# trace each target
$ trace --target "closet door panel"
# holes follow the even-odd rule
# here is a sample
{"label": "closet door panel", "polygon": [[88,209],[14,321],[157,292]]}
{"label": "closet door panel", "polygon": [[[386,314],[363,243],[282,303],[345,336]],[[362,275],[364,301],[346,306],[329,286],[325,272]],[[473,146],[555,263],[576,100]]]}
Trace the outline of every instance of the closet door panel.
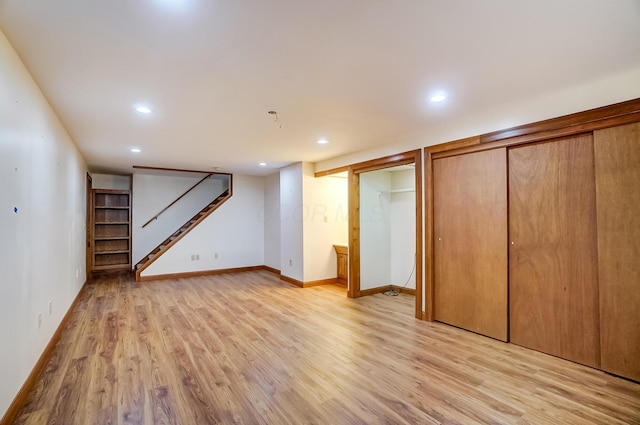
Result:
{"label": "closet door panel", "polygon": [[599,262],[601,353],[602,369],[636,380],[640,380],[640,123],[597,131],[594,133],[596,177],[598,250]]}
{"label": "closet door panel", "polygon": [[509,237],[510,339],[513,343],[595,367],[599,367],[599,317],[595,189],[593,137],[589,134],[543,143],[509,149]]}
{"label": "closet door panel", "polygon": [[436,320],[505,341],[507,340],[507,202],[506,149],[493,150],[433,160],[434,186],[434,260],[435,286],[434,303]]}

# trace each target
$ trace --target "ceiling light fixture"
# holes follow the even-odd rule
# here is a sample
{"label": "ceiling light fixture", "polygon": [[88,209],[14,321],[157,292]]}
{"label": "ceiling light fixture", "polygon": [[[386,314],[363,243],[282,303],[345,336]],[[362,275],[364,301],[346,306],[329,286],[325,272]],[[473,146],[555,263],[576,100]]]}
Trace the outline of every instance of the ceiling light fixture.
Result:
{"label": "ceiling light fixture", "polygon": [[145,105],[138,105],[135,107],[136,111],[137,111],[144,114],[149,114],[153,111],[147,106]]}
{"label": "ceiling light fixture", "polygon": [[141,149],[137,148],[132,148],[129,150],[133,153],[140,153],[141,151]]}
{"label": "ceiling light fixture", "polygon": [[329,141],[323,138],[323,139],[318,140],[317,143],[321,145],[324,145],[329,143]]}
{"label": "ceiling light fixture", "polygon": [[261,163],[258,164],[263,167],[267,165],[265,162],[261,162]]}
{"label": "ceiling light fixture", "polygon": [[444,101],[447,97],[445,94],[435,94],[437,95],[433,95],[430,99],[430,101],[436,103]]}

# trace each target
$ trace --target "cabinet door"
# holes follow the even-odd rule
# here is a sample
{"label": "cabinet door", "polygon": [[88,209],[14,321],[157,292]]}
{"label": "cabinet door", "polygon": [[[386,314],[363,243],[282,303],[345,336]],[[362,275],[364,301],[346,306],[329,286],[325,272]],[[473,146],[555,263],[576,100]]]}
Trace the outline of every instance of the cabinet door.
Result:
{"label": "cabinet door", "polygon": [[338,279],[344,279],[346,280],[348,276],[348,258],[347,254],[345,254],[339,253],[341,254],[337,254],[337,275]]}
{"label": "cabinet door", "polygon": [[599,365],[598,275],[597,264],[595,186],[593,146],[592,135],[583,135],[554,141],[509,149],[509,217],[510,257],[509,274],[510,296],[510,339],[513,343],[595,367]]}
{"label": "cabinet door", "polygon": [[601,367],[605,370],[636,380],[640,380],[640,123],[597,131],[594,133],[595,152],[597,208],[597,226],[599,269]]}
{"label": "cabinet door", "polygon": [[435,288],[434,303],[436,320],[505,341],[507,336],[507,201],[506,150],[504,148],[433,160],[434,186],[434,230]]}

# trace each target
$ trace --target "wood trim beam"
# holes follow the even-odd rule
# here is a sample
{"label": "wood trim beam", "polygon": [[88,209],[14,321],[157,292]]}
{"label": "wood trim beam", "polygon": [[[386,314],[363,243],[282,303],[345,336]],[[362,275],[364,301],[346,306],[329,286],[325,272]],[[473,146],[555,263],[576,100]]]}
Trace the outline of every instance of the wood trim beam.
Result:
{"label": "wood trim beam", "polygon": [[134,169],[146,170],[165,171],[173,172],[196,173],[202,174],[223,175],[227,175],[229,176],[233,174],[224,172],[218,172],[210,170],[208,171],[197,170],[183,169],[173,168],[157,167],[143,166],[133,165]]}
{"label": "wood trim beam", "polygon": [[425,150],[432,154],[440,152],[454,150],[454,149],[463,148],[471,146],[478,145],[481,143],[480,136],[468,137],[470,138],[461,139],[436,145],[426,147]]}
{"label": "wood trim beam", "polygon": [[317,177],[322,177],[326,176],[340,173],[348,171],[348,166],[342,166],[344,167],[339,167],[322,171],[316,172],[314,173],[314,177],[319,178]]}
{"label": "wood trim beam", "polygon": [[419,149],[415,154],[415,164],[414,168],[415,180],[415,221],[416,239],[415,262],[415,286],[414,295],[416,296],[415,313],[415,318],[422,319],[423,299],[423,287],[424,283],[423,274],[423,190],[422,157],[422,153]]}
{"label": "wood trim beam", "polygon": [[359,173],[378,170],[399,165],[405,165],[415,162],[416,152],[420,150],[413,150],[405,152],[358,163],[350,165],[349,169],[355,173]]}
{"label": "wood trim beam", "polygon": [[348,208],[349,212],[348,245],[349,250],[348,263],[349,272],[347,296],[350,298],[355,298],[359,296],[360,288],[360,178],[359,173],[355,173],[351,165],[348,172]]}
{"label": "wood trim beam", "polygon": [[38,381],[40,376],[50,360],[55,348],[62,336],[62,332],[66,327],[87,285],[87,281],[85,281],[51,338],[35,365],[0,421],[0,425],[6,425],[13,424],[17,420],[23,406],[26,404],[28,396]]}
{"label": "wood trim beam", "polygon": [[[598,121],[614,119],[623,123],[628,123],[627,119],[630,118],[638,122],[638,118],[624,117],[636,115],[640,110],[640,99],[634,99],[628,101],[575,113],[520,126],[514,127],[485,134],[480,136],[481,143],[488,143],[506,139],[510,139],[536,133],[541,133],[552,132],[561,129],[565,130],[574,127],[579,128],[571,134],[576,134],[582,132],[592,130],[580,127],[585,127],[597,126]],[[618,122],[606,123],[607,127],[618,125]]]}
{"label": "wood trim beam", "polygon": [[424,294],[425,304],[424,319],[428,321],[434,321],[434,281],[435,277],[434,272],[434,216],[433,201],[434,197],[433,172],[432,154],[430,150],[424,149],[424,164],[425,174],[424,178],[425,184],[425,270],[425,296]]}

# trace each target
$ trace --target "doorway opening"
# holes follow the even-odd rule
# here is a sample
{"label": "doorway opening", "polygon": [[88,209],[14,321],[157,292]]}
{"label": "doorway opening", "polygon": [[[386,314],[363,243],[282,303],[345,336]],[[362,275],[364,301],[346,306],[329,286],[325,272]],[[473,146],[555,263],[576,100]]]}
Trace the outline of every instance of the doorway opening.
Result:
{"label": "doorway opening", "polygon": [[[349,194],[349,268],[348,297],[356,298],[393,289],[397,291],[412,286],[415,294],[415,318],[422,318],[422,186],[422,174],[421,151],[416,150],[348,166]],[[407,227],[407,208],[413,223]],[[413,185],[408,184],[407,179],[411,175],[413,179]],[[412,207],[408,206],[410,200]]]}

